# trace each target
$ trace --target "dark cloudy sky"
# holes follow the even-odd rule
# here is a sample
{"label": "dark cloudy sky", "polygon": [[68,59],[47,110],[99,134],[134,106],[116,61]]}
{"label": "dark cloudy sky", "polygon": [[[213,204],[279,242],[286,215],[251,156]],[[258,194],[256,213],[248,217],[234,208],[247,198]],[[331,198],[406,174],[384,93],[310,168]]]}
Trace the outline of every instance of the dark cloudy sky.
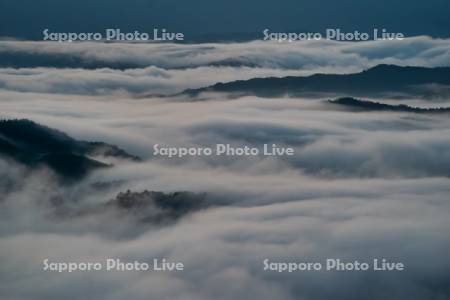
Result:
{"label": "dark cloudy sky", "polygon": [[282,0],[278,1],[264,0],[221,0],[217,1],[199,0],[184,1],[176,0],[132,0],[128,1],[110,0],[80,0],[76,1],[60,0],[1,0],[0,5],[0,36],[6,36],[31,39],[40,39],[43,27],[59,32],[73,31],[78,32],[101,31],[105,28],[119,28],[125,30],[138,30],[145,31],[155,27],[165,27],[171,30],[184,32],[192,37],[207,34],[252,32],[259,32],[265,28],[273,30],[303,30],[321,31],[325,28],[334,28],[339,27],[345,30],[353,30],[368,31],[375,27],[398,31],[410,35],[450,36],[450,20],[448,16],[450,9],[450,2],[446,0],[416,0],[408,1],[392,0],[344,0],[340,1],[324,0]]}

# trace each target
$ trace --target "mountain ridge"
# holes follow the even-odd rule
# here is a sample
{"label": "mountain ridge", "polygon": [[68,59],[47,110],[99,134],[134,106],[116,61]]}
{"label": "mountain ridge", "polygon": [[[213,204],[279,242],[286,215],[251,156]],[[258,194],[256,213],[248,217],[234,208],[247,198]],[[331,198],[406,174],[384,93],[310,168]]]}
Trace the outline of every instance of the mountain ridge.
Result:
{"label": "mountain ridge", "polygon": [[100,168],[112,166],[90,157],[97,156],[112,157],[134,161],[140,161],[139,157],[129,154],[117,146],[108,144],[103,142],[96,142],[80,141],[73,138],[63,132],[34,122],[26,119],[9,119],[5,120],[0,120],[0,154],[5,157],[32,168],[43,166],[49,167],[64,179],[77,179],[86,175],[91,171]]}
{"label": "mountain ridge", "polygon": [[450,107],[439,107],[427,108],[411,106],[403,104],[395,105],[359,99],[357,99],[350,97],[344,97],[333,100],[328,100],[328,103],[345,107],[352,109],[356,111],[385,111],[400,112],[423,113],[450,113]]}
{"label": "mountain ridge", "polygon": [[190,96],[197,96],[202,93],[207,92],[217,92],[234,93],[248,95],[254,95],[264,97],[271,97],[285,95],[293,95],[320,94],[333,93],[342,94],[346,96],[363,96],[376,95],[409,93],[420,96],[427,97],[437,97],[442,96],[442,90],[436,91],[432,87],[441,86],[449,87],[448,92],[450,94],[450,67],[436,67],[432,68],[413,66],[402,66],[381,64],[357,73],[345,74],[315,74],[308,76],[297,76],[254,78],[247,80],[241,80],[224,83],[217,83],[207,87],[196,89],[188,89],[181,93]]}

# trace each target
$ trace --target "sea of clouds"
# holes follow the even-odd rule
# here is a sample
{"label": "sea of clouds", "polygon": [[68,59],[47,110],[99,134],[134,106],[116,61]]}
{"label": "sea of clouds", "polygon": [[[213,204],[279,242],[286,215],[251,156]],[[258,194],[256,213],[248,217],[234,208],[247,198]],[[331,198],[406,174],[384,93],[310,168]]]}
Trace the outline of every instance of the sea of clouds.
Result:
{"label": "sea of clouds", "polygon": [[[450,219],[450,118],[446,115],[387,112],[354,112],[336,108],[322,99],[292,98],[261,99],[250,95],[229,101],[225,94],[210,94],[207,101],[192,101],[185,96],[163,97],[190,88],[202,87],[218,82],[257,77],[356,72],[381,63],[393,63],[401,65],[446,66],[450,64],[450,41],[418,37],[394,42],[340,43],[325,41],[285,44],[254,42],[238,44],[73,44],[62,46],[56,43],[10,41],[0,42],[0,63],[5,66],[7,57],[29,57],[28,67],[18,63],[0,69],[0,117],[5,118],[26,118],[63,131],[77,139],[106,141],[142,157],[144,162],[117,162],[113,168],[97,171],[75,185],[59,185],[49,170],[30,171],[10,161],[0,159],[0,242],[0,293],[4,299],[184,299],[448,299],[450,295],[450,260],[448,256]],[[174,223],[159,225],[138,223],[131,215],[115,213],[102,206],[118,193],[128,189],[135,191],[148,190],[206,192],[211,206],[183,217]],[[54,261],[96,261],[111,258],[147,261],[160,257],[183,262],[186,270],[179,272],[87,272],[61,273],[43,272],[41,263],[46,257]],[[294,157],[190,157],[170,159],[152,155],[153,144],[172,146],[214,146],[217,142],[258,147],[274,143],[295,148]],[[368,261],[374,258],[385,258],[406,264],[404,272],[308,272],[282,273],[263,271],[265,258],[275,261],[322,261],[327,258]],[[119,182],[106,190],[92,190],[92,184],[98,182]],[[63,195],[64,204],[56,209],[50,198]],[[6,189],[3,182],[13,183],[16,188]]]}

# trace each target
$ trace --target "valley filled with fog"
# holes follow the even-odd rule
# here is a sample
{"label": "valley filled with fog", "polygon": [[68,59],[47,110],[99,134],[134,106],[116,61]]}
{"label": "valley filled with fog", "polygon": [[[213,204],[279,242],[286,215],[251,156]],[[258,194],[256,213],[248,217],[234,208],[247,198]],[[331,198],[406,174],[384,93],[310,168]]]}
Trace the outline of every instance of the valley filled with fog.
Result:
{"label": "valley filled with fog", "polygon": [[[275,42],[212,44],[124,44],[76,43],[63,47],[55,43],[12,41],[0,41],[0,119],[0,198],[0,293],[8,299],[58,299],[70,293],[72,299],[85,299],[85,293],[100,299],[364,299],[369,290],[373,299],[448,299],[450,295],[450,260],[448,256],[450,219],[450,71],[450,40],[417,37],[399,41],[348,43],[318,41],[280,45]],[[253,78],[306,77],[317,73],[351,76],[380,65],[415,66],[414,75],[432,68],[439,82],[424,82],[404,89],[343,91],[322,90],[259,94],[247,86]],[[127,261],[161,258],[185,263],[181,272],[43,272],[42,261],[96,261],[111,257]],[[365,261],[382,258],[405,263],[405,272],[305,272],[283,273],[263,270],[265,258],[277,262],[323,261],[328,258]],[[293,156],[187,156],[179,158],[154,155],[154,144],[172,147],[215,147],[218,143],[259,148],[274,144],[295,149]],[[391,69],[378,69],[380,81]],[[335,102],[343,96],[360,99]],[[83,169],[73,175],[71,166]]]}

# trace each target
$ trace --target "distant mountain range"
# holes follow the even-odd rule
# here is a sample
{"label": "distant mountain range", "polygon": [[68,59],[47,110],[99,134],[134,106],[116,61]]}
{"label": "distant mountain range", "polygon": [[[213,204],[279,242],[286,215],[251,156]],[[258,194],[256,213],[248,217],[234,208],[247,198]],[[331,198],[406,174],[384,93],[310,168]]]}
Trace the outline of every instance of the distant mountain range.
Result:
{"label": "distant mountain range", "polygon": [[204,88],[187,90],[183,93],[194,97],[204,92],[218,92],[235,93],[239,95],[256,95],[262,97],[314,95],[325,95],[330,94],[348,96],[378,96],[403,97],[410,95],[421,97],[439,97],[450,96],[450,67],[427,68],[423,67],[404,67],[393,65],[380,65],[361,72],[352,74],[317,74],[305,77],[298,77],[292,76],[280,78],[273,77],[234,81],[227,83],[220,83]]}
{"label": "distant mountain range", "polygon": [[4,120],[0,121],[0,155],[33,168],[43,166],[49,167],[64,179],[77,179],[86,175],[92,170],[104,167],[108,167],[109,165],[92,158],[97,156],[112,157],[136,161],[140,160],[139,157],[129,154],[123,150],[116,146],[100,142],[77,141],[66,134],[57,130],[41,125],[29,120],[22,119],[20,120]]}
{"label": "distant mountain range", "polygon": [[328,100],[329,103],[341,106],[352,109],[358,111],[390,111],[401,112],[424,113],[450,113],[450,107],[426,108],[414,107],[402,104],[398,105],[393,105],[376,102],[369,101],[357,99],[349,97],[345,97],[334,100]]}

